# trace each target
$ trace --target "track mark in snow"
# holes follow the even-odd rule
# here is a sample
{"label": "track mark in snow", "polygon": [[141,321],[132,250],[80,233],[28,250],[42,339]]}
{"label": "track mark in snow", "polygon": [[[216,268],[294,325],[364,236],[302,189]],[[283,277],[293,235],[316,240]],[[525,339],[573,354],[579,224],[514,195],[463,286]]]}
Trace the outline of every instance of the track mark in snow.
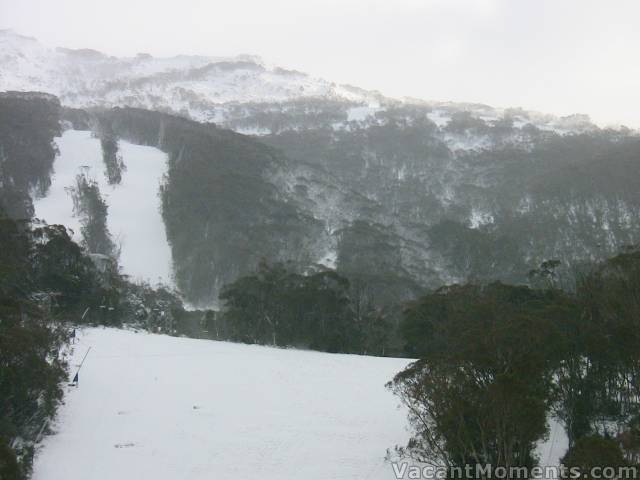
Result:
{"label": "track mark in snow", "polygon": [[127,443],[115,444],[114,447],[117,448],[130,448],[135,446],[135,443],[129,442]]}

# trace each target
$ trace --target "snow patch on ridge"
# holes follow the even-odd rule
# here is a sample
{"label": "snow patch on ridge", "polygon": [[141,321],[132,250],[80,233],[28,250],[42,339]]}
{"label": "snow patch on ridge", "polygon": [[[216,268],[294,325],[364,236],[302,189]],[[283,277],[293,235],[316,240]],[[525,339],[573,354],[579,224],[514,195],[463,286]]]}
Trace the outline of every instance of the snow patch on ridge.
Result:
{"label": "snow patch on ridge", "polygon": [[[530,123],[541,130],[562,135],[598,129],[585,114],[561,117],[516,109],[505,109],[470,103],[432,102],[415,99],[396,100],[385,97],[378,92],[335,83],[299,72],[276,67],[255,56],[245,55],[226,57],[183,55],[161,58],[142,53],[134,57],[112,57],[96,51],[46,47],[33,38],[21,36],[9,30],[0,30],[0,90],[40,91],[57,95],[64,105],[79,108],[125,106],[172,112],[198,121],[226,124],[232,119],[226,118],[227,107],[242,104],[282,104],[303,99],[342,101],[352,106],[345,108],[349,121],[333,124],[336,130],[350,130],[355,125],[375,124],[376,113],[394,104],[427,106],[431,111],[426,116],[443,130],[456,112],[468,112],[474,117],[490,123],[509,117],[518,131]],[[448,139],[454,151],[484,148],[480,142],[468,139]],[[264,130],[251,134],[264,135]]]}
{"label": "snow patch on ridge", "polygon": [[213,121],[217,118],[216,107],[228,103],[267,102],[282,102],[303,98],[330,98],[368,103],[378,94],[347,86],[342,86],[298,72],[270,66],[257,57],[245,55],[233,57],[180,56],[165,58],[157,58],[144,54],[133,57],[116,58],[95,51],[48,48],[34,39],[21,36],[9,30],[1,30],[0,35],[0,90],[40,91],[57,95],[65,105],[81,108],[95,106],[128,106],[169,111],[186,115],[197,121]]}
{"label": "snow patch on ridge", "polygon": [[490,212],[482,211],[476,208],[472,208],[471,217],[470,215],[469,221],[471,228],[476,229],[481,227],[485,225],[493,223],[494,219],[493,215]]}

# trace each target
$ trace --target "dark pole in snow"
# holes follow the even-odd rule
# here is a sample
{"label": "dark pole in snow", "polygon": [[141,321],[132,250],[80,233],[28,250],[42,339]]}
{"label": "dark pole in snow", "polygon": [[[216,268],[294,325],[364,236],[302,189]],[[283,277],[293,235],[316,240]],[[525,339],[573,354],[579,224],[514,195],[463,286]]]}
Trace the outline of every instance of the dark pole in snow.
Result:
{"label": "dark pole in snow", "polygon": [[89,347],[83,358],[81,362],[78,366],[78,369],[72,381],[72,384],[78,385],[79,381],[79,373],[92,347]]}

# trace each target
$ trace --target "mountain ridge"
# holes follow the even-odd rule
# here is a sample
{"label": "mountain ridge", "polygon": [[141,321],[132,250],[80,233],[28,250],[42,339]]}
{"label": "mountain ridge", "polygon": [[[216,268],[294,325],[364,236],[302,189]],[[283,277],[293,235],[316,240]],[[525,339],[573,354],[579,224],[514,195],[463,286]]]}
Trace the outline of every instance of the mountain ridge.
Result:
{"label": "mountain ridge", "polygon": [[[300,73],[260,65],[249,59],[212,63],[200,56],[196,66],[186,57],[173,57],[193,68],[181,72],[173,62],[140,66],[157,60],[145,54],[128,60],[139,66],[128,71],[132,63],[86,51],[58,53],[75,73],[97,62],[92,71],[105,75],[95,86],[90,79],[64,86],[70,92],[60,98],[64,128],[93,131],[107,147],[121,140],[157,148],[168,154],[169,168],[161,189],[163,219],[172,251],[177,286],[194,306],[214,303],[223,286],[253,271],[261,261],[289,263],[300,272],[331,267],[367,289],[380,305],[413,298],[420,289],[467,281],[527,282],[527,273],[549,258],[560,260],[567,269],[616,253],[622,247],[640,241],[640,199],[634,186],[640,181],[640,173],[633,161],[640,149],[638,132],[627,129],[602,129],[581,115],[559,118],[517,109],[498,110],[486,105],[420,101],[405,103],[371,93],[372,97],[338,98],[332,83],[319,81],[327,97],[314,97],[290,86],[312,79]],[[36,65],[34,81],[44,83],[70,73],[49,60],[50,49],[43,52],[43,65],[33,61],[43,50],[36,41],[5,33],[0,41],[17,41],[13,55],[0,57],[0,65],[16,62],[14,69],[0,69],[0,90],[8,77],[29,80],[27,65]],[[229,95],[241,93],[256,82],[266,88],[251,97],[211,99],[217,88]],[[183,112],[172,103],[175,95],[189,99]],[[280,100],[261,97],[270,88],[281,96]],[[369,95],[354,87],[345,87],[350,95]],[[14,54],[32,47],[38,51],[33,56]],[[118,71],[128,72],[127,82],[118,77]]]}
{"label": "mountain ridge", "polygon": [[[191,118],[202,121],[213,121],[216,113],[207,112],[206,107],[216,104],[253,101],[283,101],[306,97],[338,98],[346,101],[363,100],[365,95],[374,99],[377,94],[311,77],[301,72],[268,65],[257,56],[245,55],[218,57],[180,55],[162,58],[144,54],[120,58],[89,49],[47,48],[33,38],[23,36],[9,30],[0,31],[0,90],[36,90],[57,95],[64,104],[72,107],[111,106],[127,106],[151,108],[179,113],[187,111]],[[144,92],[141,88],[150,83],[153,92]],[[167,99],[168,103],[160,102],[159,98]]]}
{"label": "mountain ridge", "polygon": [[184,116],[199,121],[214,122],[231,129],[250,134],[272,133],[247,125],[244,129],[236,123],[252,115],[243,108],[276,108],[282,112],[295,107],[297,102],[337,102],[346,118],[338,122],[342,129],[348,122],[372,119],[377,111],[399,106],[430,107],[435,123],[449,121],[451,112],[464,111],[472,112],[475,117],[496,119],[507,116],[522,117],[519,121],[562,133],[598,128],[585,114],[576,114],[563,117],[515,108],[496,108],[480,103],[465,103],[427,100],[408,97],[398,98],[386,97],[379,92],[317,78],[296,70],[286,69],[266,62],[258,56],[245,54],[233,56],[176,55],[171,57],[155,57],[143,52],[131,57],[116,57],[91,49],[52,48],[42,45],[36,38],[24,36],[8,29],[0,32],[0,90],[41,91],[58,96],[64,105],[78,108],[127,106],[163,111]]}

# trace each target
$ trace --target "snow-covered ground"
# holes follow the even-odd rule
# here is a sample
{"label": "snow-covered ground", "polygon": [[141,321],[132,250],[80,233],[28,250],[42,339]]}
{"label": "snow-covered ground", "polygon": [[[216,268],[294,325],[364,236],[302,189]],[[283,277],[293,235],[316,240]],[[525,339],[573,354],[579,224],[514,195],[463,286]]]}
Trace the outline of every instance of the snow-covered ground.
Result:
{"label": "snow-covered ground", "polygon": [[80,374],[79,388],[68,387],[52,435],[44,438],[35,460],[33,480],[183,480],[264,480],[395,479],[392,467],[384,461],[386,449],[407,441],[405,412],[397,407],[398,401],[384,386],[409,360],[323,353],[181,338],[111,329],[86,329],[74,349],[73,365],[92,347]]}
{"label": "snow-covered ground", "polygon": [[100,141],[88,131],[67,130],[56,142],[60,154],[55,159],[51,185],[45,197],[34,200],[35,216],[51,224],[62,224],[72,229],[76,242],[81,240],[79,219],[73,215],[73,202],[67,188],[74,186],[76,175],[85,171],[89,177],[97,181],[102,195],[108,205],[107,225],[116,242],[121,244],[120,263],[124,272],[134,278],[146,280],[155,283],[159,280],[167,284],[172,284],[171,271],[171,254],[160,209],[159,187],[167,167],[166,154],[155,148],[136,145],[120,140],[120,154],[126,167],[120,184],[110,186],[106,177]]}
{"label": "snow-covered ground", "polygon": [[[386,449],[406,442],[408,438],[406,411],[398,407],[398,400],[383,386],[411,360],[323,353],[173,337],[115,329],[89,328],[81,332],[73,352],[72,369],[92,347],[80,374],[79,387],[66,387],[65,400],[53,425],[54,434],[44,438],[36,455],[33,480],[135,480],[145,478],[157,480],[260,480],[395,479],[392,466],[384,461]],[[566,438],[560,425],[552,421],[550,438],[538,450],[542,465],[555,465],[566,448]]]}

